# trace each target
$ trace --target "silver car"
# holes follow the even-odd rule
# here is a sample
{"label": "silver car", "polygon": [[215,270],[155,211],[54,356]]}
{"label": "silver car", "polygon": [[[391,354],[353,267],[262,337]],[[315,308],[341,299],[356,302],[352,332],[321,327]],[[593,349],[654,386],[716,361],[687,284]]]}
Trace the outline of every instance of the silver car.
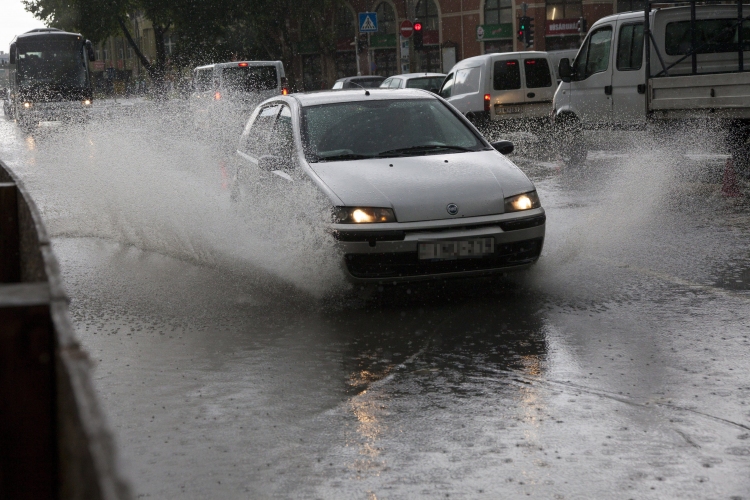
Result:
{"label": "silver car", "polygon": [[358,89],[278,96],[260,104],[247,123],[237,151],[242,160],[238,178],[243,178],[242,169],[252,171],[251,179],[274,178],[283,184],[311,185],[331,206],[330,232],[340,250],[348,277],[355,282],[389,282],[434,278],[472,276],[525,268],[538,261],[544,241],[546,217],[533,184],[525,174],[503,155],[512,151],[513,145],[506,140],[490,145],[468,120],[443,99],[425,90],[402,90]]}

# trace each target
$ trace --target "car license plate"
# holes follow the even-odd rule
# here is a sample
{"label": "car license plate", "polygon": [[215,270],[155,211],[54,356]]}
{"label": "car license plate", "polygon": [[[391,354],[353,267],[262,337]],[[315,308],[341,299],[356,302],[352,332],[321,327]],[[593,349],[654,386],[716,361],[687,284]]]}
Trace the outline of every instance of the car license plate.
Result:
{"label": "car license plate", "polygon": [[495,109],[496,114],[508,114],[521,113],[521,107],[519,106],[496,106]]}
{"label": "car license plate", "polygon": [[440,259],[445,260],[469,257],[479,257],[494,253],[494,238],[477,238],[472,239],[453,241],[420,242],[418,248],[418,255],[420,260],[429,260]]}

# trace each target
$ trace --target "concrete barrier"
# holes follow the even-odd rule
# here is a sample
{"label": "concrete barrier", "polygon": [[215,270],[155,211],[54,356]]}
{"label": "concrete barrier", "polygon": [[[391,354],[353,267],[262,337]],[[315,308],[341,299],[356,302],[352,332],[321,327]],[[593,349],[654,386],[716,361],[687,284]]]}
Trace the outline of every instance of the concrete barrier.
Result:
{"label": "concrete barrier", "polygon": [[112,435],[103,416],[91,379],[91,360],[76,340],[68,310],[68,299],[63,289],[58,265],[38,211],[19,179],[0,160],[0,499],[88,499],[121,500],[132,498],[131,490],[120,469]]}

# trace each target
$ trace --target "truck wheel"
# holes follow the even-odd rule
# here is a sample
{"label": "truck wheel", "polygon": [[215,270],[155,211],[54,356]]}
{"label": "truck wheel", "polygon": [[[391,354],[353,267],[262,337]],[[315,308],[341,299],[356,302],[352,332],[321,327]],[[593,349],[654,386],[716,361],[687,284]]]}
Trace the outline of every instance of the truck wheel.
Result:
{"label": "truck wheel", "polygon": [[579,120],[573,116],[562,115],[555,121],[555,135],[557,147],[561,158],[564,163],[569,166],[581,165],[585,160],[587,156],[587,149],[585,141],[583,128]]}

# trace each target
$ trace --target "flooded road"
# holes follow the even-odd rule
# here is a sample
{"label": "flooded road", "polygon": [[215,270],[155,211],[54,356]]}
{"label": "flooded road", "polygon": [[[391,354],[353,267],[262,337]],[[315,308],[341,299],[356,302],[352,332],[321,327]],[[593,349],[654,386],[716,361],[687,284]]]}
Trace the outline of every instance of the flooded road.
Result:
{"label": "flooded road", "polygon": [[750,204],[720,196],[724,156],[708,142],[666,146],[643,135],[598,134],[586,165],[570,169],[527,148],[512,158],[534,179],[548,216],[546,244],[540,262],[529,271],[491,279],[387,287],[365,302],[345,281],[319,227],[298,220],[300,200],[259,213],[230,203],[227,181],[231,168],[218,145],[190,129],[190,122],[173,103],[159,111],[142,102],[128,110],[113,107],[81,128],[49,127],[24,136],[12,123],[0,119],[0,156],[23,179],[44,216],[64,278],[79,339],[97,362],[96,382],[135,490],[140,498],[701,498],[750,499]]}

